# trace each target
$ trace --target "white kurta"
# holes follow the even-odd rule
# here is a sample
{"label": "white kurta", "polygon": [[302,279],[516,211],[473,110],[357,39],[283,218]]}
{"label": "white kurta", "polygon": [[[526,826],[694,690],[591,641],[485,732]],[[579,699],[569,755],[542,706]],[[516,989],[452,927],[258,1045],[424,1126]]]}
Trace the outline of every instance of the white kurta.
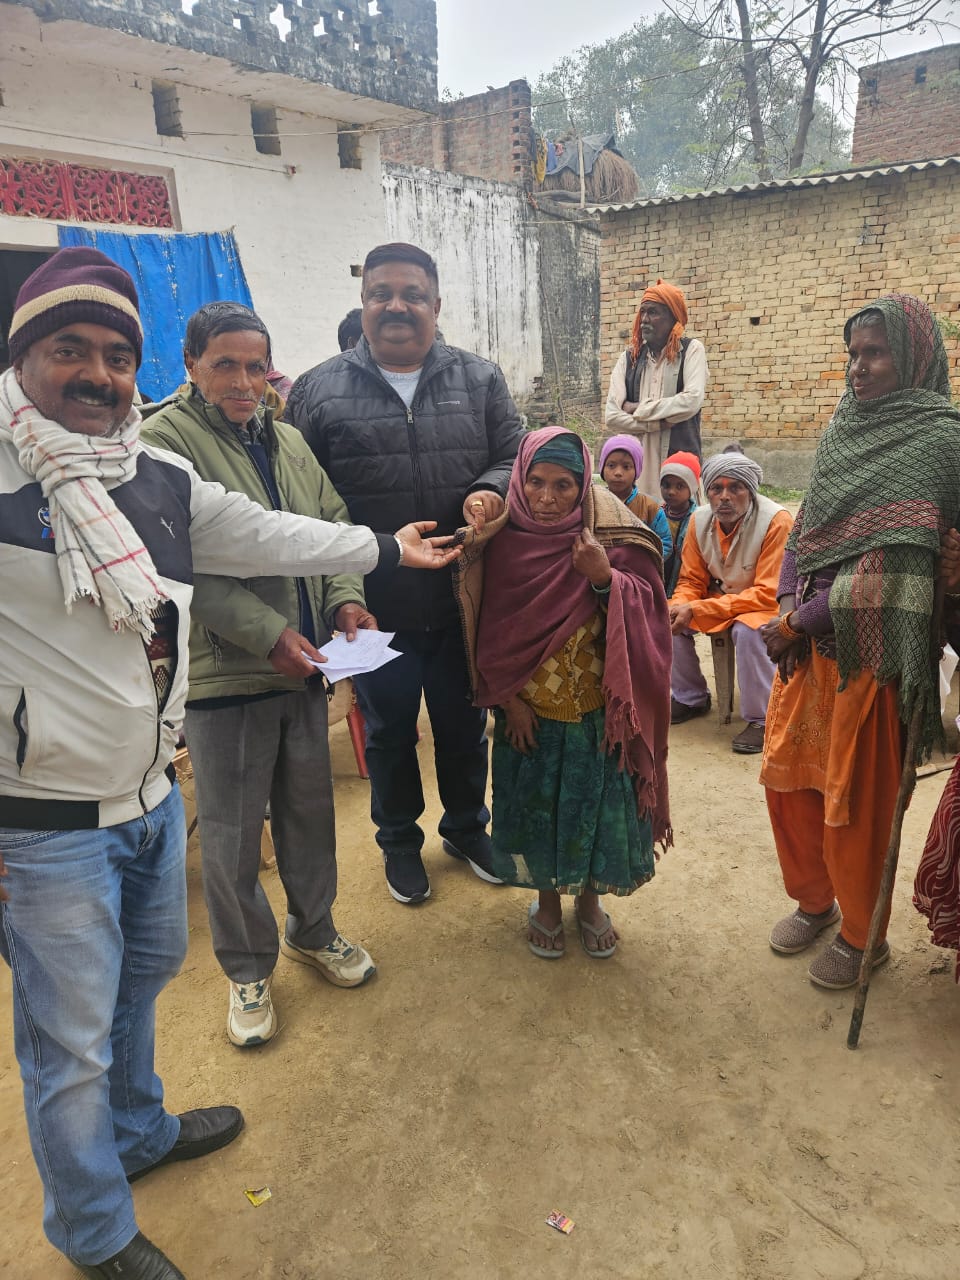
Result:
{"label": "white kurta", "polygon": [[622,352],[611,374],[604,418],[607,435],[628,434],[638,437],[644,449],[644,466],[638,485],[641,491],[660,501],[660,468],[667,455],[670,426],[694,417],[703,405],[708,371],[704,346],[698,339],[691,339],[684,355],[684,390],[664,396],[664,385],[676,388],[679,360],[667,362],[663,354],[656,360],[648,351],[640,374],[637,409],[631,414],[625,413],[622,407],[627,397],[626,378],[627,352]]}

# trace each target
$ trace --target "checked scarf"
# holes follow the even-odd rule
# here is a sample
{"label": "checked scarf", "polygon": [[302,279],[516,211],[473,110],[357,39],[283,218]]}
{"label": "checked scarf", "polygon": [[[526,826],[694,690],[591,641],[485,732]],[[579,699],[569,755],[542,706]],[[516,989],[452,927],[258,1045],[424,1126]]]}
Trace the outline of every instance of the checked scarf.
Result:
{"label": "checked scarf", "polygon": [[827,566],[840,566],[828,599],[837,639],[837,657],[841,690],[849,676],[866,668],[882,684],[897,680],[900,716],[906,724],[919,704],[923,714],[919,756],[926,755],[940,732],[939,696],[932,662],[930,628],[940,536],[960,515],[960,415],[951,407],[947,360],[938,324],[926,304],[909,295],[895,293],[882,297],[847,320],[843,337],[848,343],[854,321],[865,312],[880,313],[898,376],[898,390],[876,399],[857,401],[850,383],[819,443],[809,488],[788,542],[804,578]]}
{"label": "checked scarf", "polygon": [[44,417],[25,395],[12,368],[0,375],[0,440],[11,440],[24,471],[38,482],[48,503],[58,565],[67,613],[76,601],[85,598],[103,607],[112,629],[135,631],[147,642],[155,632],[151,614],[167,598],[150,555],[134,528],[117,507],[107,491],[133,478],[136,470],[140,428],[140,413],[134,408],[114,435],[98,437],[72,432]]}

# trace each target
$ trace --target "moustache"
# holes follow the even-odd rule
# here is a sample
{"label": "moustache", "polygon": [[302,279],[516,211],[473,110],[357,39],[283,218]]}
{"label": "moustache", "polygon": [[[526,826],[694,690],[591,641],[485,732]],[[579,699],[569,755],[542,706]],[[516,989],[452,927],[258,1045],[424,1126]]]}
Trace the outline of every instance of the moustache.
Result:
{"label": "moustache", "polygon": [[394,315],[386,315],[379,321],[379,327],[383,327],[388,324],[402,324],[411,327],[415,327],[415,321],[408,316]]}
{"label": "moustache", "polygon": [[67,385],[64,389],[64,396],[70,398],[82,397],[86,400],[94,401],[106,407],[117,407],[119,399],[116,393],[85,382],[75,382]]}

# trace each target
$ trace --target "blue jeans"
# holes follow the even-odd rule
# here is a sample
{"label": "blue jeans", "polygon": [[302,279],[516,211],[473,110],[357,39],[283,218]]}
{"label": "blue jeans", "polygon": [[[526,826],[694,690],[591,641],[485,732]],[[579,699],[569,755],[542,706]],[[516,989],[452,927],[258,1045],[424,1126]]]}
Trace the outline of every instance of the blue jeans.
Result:
{"label": "blue jeans", "polygon": [[399,853],[417,853],[425,840],[417,821],[425,808],[417,751],[417,721],[423,696],[433,732],[436,776],[443,812],[438,832],[455,843],[484,831],[490,816],[485,801],[489,749],[485,733],[487,712],[472,705],[462,633],[459,626],[426,632],[399,631],[390,646],[403,654],[374,672],[355,677],[354,684],[366,728],[366,757],[371,783],[371,812],[381,850]]}
{"label": "blue jeans", "polygon": [[122,1249],[137,1232],[132,1198],[126,1175],[157,1161],[175,1144],[180,1120],[164,1111],[162,1084],[154,1072],[155,999],[178,970],[186,952],[185,824],[178,787],[169,796],[144,817],[99,830],[43,831],[0,829],[0,847],[9,874],[4,883],[11,900],[0,904],[0,951],[12,970],[15,1047],[23,1082],[29,1138],[44,1188],[44,1229],[51,1244],[78,1263],[93,1266]]}

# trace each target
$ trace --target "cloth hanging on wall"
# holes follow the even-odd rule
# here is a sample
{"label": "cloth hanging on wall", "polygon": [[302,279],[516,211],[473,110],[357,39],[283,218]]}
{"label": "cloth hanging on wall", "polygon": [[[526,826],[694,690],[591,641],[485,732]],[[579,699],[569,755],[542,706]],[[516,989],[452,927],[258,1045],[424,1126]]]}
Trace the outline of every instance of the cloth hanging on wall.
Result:
{"label": "cloth hanging on wall", "polygon": [[61,247],[80,245],[94,246],[128,271],[133,278],[139,294],[144,337],[143,361],[137,377],[138,389],[145,400],[160,400],[174,391],[184,381],[183,340],[188,318],[203,304],[217,300],[233,300],[252,308],[252,299],[232,232],[193,234],[128,234],[60,225],[59,240]]}

